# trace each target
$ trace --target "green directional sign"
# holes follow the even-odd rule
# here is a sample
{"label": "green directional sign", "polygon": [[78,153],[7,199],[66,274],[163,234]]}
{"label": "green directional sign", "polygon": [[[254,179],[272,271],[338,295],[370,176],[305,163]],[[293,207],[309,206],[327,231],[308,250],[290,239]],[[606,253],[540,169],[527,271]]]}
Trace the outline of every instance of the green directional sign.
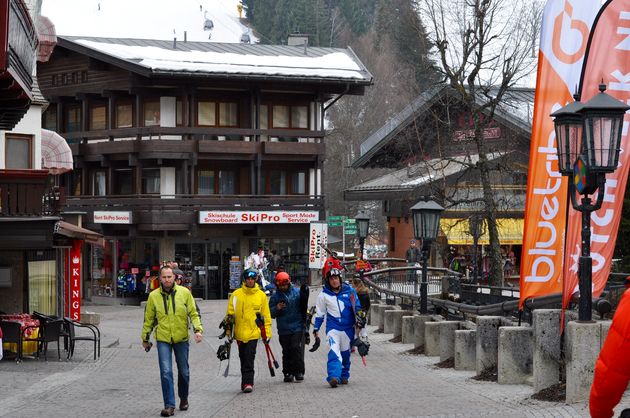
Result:
{"label": "green directional sign", "polygon": [[348,219],[346,219],[345,222],[346,226],[356,226],[356,219],[352,218]]}
{"label": "green directional sign", "polygon": [[328,221],[328,226],[331,227],[338,227],[342,226],[342,222],[340,220],[339,222],[333,221],[335,222]]}
{"label": "green directional sign", "polygon": [[350,228],[346,227],[345,229],[344,227],[344,232],[346,235],[355,234],[357,233],[357,229],[355,228]]}
{"label": "green directional sign", "polygon": [[342,221],[343,216],[330,216],[326,219],[329,221]]}

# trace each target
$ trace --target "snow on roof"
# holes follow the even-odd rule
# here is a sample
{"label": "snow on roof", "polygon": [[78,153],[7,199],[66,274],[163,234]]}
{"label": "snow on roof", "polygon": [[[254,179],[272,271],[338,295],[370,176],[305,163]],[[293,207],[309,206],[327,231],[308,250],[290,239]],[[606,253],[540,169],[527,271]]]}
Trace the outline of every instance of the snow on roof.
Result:
{"label": "snow on roof", "polygon": [[[242,24],[237,11],[238,0],[182,0],[178,1],[162,0],[43,0],[41,14],[51,19],[58,35],[104,37],[136,38],[170,40],[176,37],[178,41],[184,41],[184,31],[188,41],[207,41],[229,43],[239,43],[243,34],[248,34],[252,43],[259,41],[247,26]],[[206,18],[213,22],[213,29],[209,31],[204,29]]]}
{"label": "snow on roof", "polygon": [[219,44],[204,42],[177,42],[177,49],[173,49],[173,44],[162,41],[125,39],[83,38],[68,37],[67,40],[110,56],[125,60],[157,72],[207,73],[220,74],[244,74],[353,80],[370,83],[372,77],[350,50],[334,48],[308,48],[305,56],[303,47],[286,46],[234,45],[223,47]]}

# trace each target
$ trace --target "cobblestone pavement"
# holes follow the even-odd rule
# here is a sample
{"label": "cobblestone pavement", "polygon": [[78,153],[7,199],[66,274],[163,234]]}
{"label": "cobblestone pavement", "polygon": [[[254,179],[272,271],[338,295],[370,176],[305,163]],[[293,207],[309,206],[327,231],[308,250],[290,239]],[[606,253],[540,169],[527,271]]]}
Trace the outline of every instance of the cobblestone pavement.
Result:
{"label": "cobblestone pavement", "polygon": [[[269,373],[264,349],[260,343],[256,359],[255,391],[251,394],[239,393],[240,380],[239,363],[236,347],[232,348],[232,361],[228,378],[222,377],[226,362],[220,366],[215,354],[220,342],[218,325],[224,314],[226,305],[224,301],[203,301],[199,303],[206,332],[202,344],[192,344],[190,352],[191,377],[190,410],[175,412],[178,417],[350,417],[588,417],[586,402],[569,405],[531,400],[532,388],[525,385],[502,385],[471,380],[474,373],[435,368],[439,358],[406,354],[414,346],[388,342],[392,335],[370,334],[371,347],[365,368],[358,357],[353,354],[350,384],[331,389],[325,381],[326,342],[314,353],[306,353],[306,377],[303,383],[283,383],[280,369],[273,379]],[[18,365],[12,361],[0,361],[0,417],[157,417],[162,407],[156,349],[146,354],[139,341],[143,311],[140,307],[120,306],[87,306],[88,310],[100,313],[103,346],[100,361],[92,361],[90,343],[78,342],[74,360],[57,362],[54,344],[48,361],[28,359]],[[282,358],[278,338],[272,338],[272,346],[277,359]],[[630,397],[626,397],[616,411],[630,406]],[[314,289],[312,298],[319,292]]]}

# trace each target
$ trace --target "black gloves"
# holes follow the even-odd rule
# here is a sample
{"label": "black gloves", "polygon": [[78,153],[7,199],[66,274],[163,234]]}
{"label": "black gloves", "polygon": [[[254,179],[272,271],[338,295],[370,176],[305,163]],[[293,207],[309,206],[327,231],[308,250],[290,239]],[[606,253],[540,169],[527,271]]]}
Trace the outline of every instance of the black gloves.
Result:
{"label": "black gloves", "polygon": [[231,339],[232,338],[232,334],[234,322],[234,317],[231,315],[226,315],[222,321],[219,326],[220,329],[224,329],[222,334],[217,337],[220,339],[225,338],[226,336]]}
{"label": "black gloves", "polygon": [[255,322],[258,327],[263,327],[264,325],[264,318],[258,311],[256,314],[256,318]]}
{"label": "black gloves", "polygon": [[362,357],[367,356],[369,351],[370,345],[368,341],[365,341],[358,337],[352,342],[352,346],[358,347],[357,348],[358,354]]}

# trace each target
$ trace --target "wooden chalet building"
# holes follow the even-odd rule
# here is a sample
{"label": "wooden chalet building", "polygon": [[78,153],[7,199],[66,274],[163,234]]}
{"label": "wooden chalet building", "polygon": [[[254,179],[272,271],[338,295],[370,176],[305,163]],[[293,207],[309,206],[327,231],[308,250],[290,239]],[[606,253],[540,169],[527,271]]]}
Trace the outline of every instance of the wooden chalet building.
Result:
{"label": "wooden chalet building", "polygon": [[[459,101],[457,94],[449,86],[439,85],[427,91],[367,138],[360,147],[360,157],[353,162],[353,168],[379,167],[396,169],[390,173],[344,190],[345,200],[382,201],[382,214],[388,218],[388,256],[404,258],[413,236],[410,208],[425,195],[439,201],[446,209],[441,218],[441,244],[442,257],[434,256],[432,263],[439,266],[446,260],[449,247],[462,255],[471,255],[473,241],[468,221],[482,212],[482,192],[478,173],[472,168],[479,159],[473,139],[472,125],[470,116]],[[491,177],[499,214],[497,220],[501,242],[507,254],[512,250],[519,259],[522,238],[527,169],[533,109],[534,89],[516,88],[506,93],[492,120],[484,132],[487,156],[492,168]],[[480,245],[489,244],[486,232],[479,241]]]}
{"label": "wooden chalet building", "polygon": [[[324,219],[323,169],[326,110],[342,95],[361,95],[373,78],[350,49],[104,38],[58,37],[58,44],[48,62],[39,64],[38,74],[42,92],[51,103],[43,117],[43,127],[58,132],[70,143],[75,163],[74,170],[62,180],[67,196],[64,214],[82,214],[83,225],[106,236],[106,247],[90,246],[85,285],[92,297],[123,296],[139,291],[141,278],[150,275],[162,260],[177,260],[184,272],[192,275],[193,294],[206,298],[224,297],[228,292],[230,275],[235,278],[244,258],[261,246],[278,254],[296,280],[307,280],[309,222]],[[134,290],[123,282],[136,281]]]}

